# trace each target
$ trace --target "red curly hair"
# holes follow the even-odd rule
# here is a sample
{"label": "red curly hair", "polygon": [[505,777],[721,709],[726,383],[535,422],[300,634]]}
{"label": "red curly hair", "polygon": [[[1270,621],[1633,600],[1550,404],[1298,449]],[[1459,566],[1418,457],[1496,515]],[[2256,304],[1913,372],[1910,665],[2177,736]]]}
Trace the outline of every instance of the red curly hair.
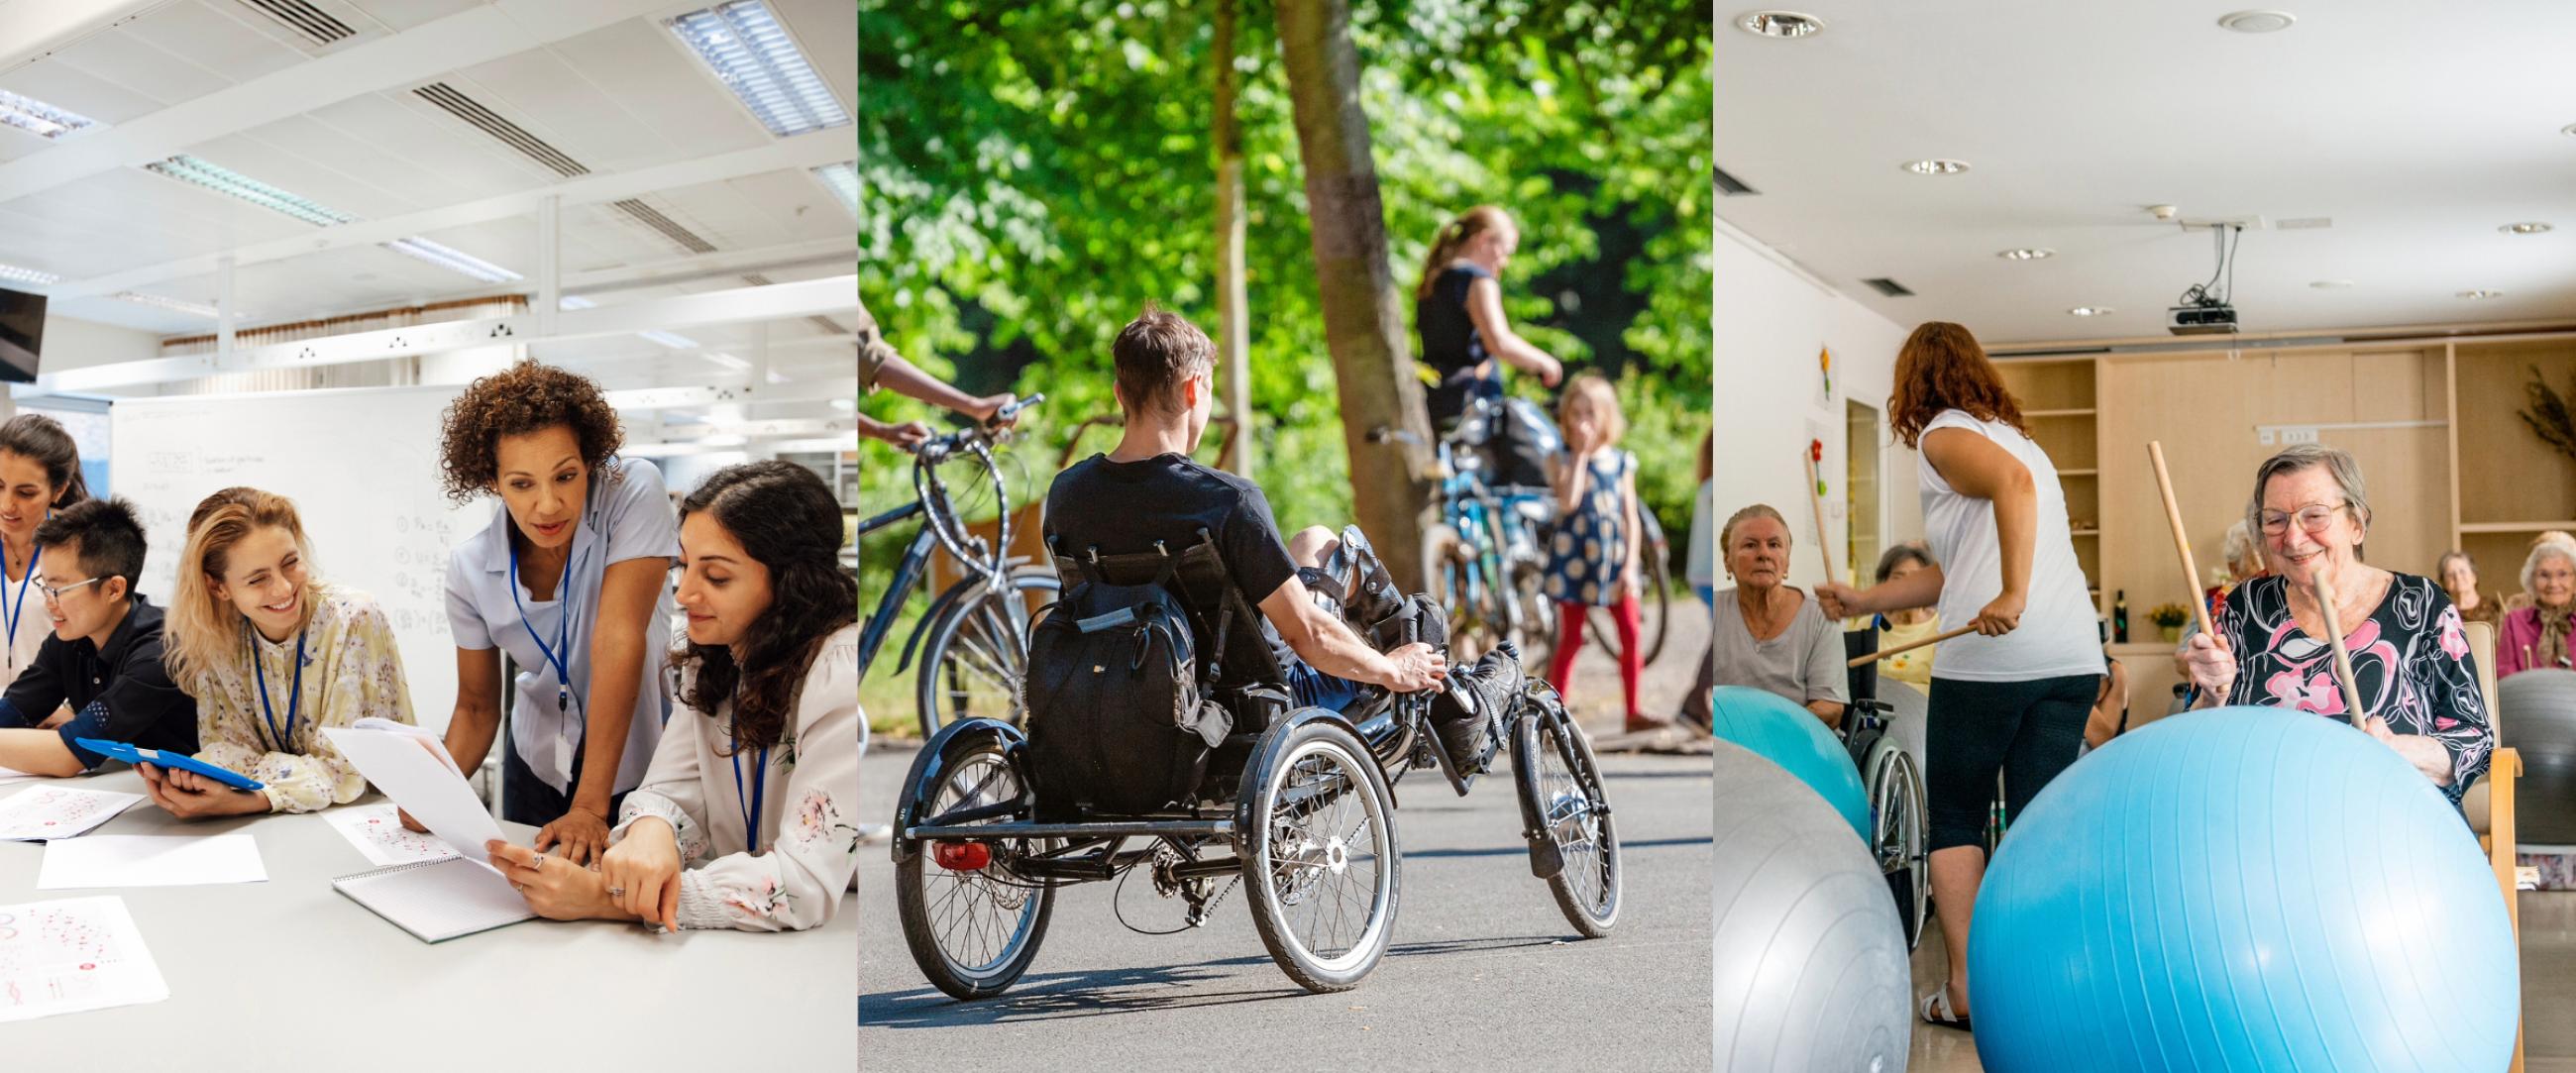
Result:
{"label": "red curly hair", "polygon": [[1901,347],[1894,371],[1895,389],[1887,408],[1892,430],[1908,448],[1915,448],[1925,427],[1944,410],[1959,409],[1980,420],[1997,421],[2011,425],[2027,436],[2030,432],[2015,399],[1974,335],[1960,324],[1935,321],[1918,326]]}

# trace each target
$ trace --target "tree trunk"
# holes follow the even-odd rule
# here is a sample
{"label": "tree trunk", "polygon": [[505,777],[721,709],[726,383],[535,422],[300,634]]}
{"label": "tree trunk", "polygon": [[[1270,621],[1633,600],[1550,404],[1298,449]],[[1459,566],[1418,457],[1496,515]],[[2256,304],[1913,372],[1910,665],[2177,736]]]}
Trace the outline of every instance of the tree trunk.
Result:
{"label": "tree trunk", "polygon": [[1250,478],[1255,472],[1259,454],[1250,396],[1245,258],[1246,221],[1244,197],[1242,136],[1237,114],[1240,78],[1235,66],[1239,0],[1217,0],[1215,27],[1214,139],[1216,154],[1218,361],[1226,411],[1236,423],[1234,470]]}
{"label": "tree trunk", "polygon": [[[1349,0],[1280,0],[1277,10],[1283,60],[1300,148],[1321,309],[1334,365],[1357,520],[1396,579],[1408,592],[1425,589],[1433,489],[1420,477],[1429,470],[1429,425],[1419,383],[1411,375],[1389,263],[1382,206],[1367,122],[1359,101],[1359,62],[1348,34]],[[1408,431],[1415,443],[1370,443],[1373,431]]]}

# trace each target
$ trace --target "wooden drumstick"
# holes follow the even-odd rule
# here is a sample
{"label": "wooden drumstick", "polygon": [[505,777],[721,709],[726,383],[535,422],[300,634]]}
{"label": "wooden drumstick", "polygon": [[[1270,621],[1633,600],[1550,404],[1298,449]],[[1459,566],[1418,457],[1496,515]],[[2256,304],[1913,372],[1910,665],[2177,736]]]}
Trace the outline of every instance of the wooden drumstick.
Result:
{"label": "wooden drumstick", "polygon": [[2367,718],[2361,710],[2361,695],[2357,688],[2349,656],[2338,619],[2332,585],[2320,572],[2315,579],[2315,587],[2330,645],[2334,673],[2345,697],[2349,716],[2354,727],[2360,729]]}
{"label": "wooden drumstick", "polygon": [[1802,451],[1802,459],[1806,467],[1808,492],[1819,536],[1818,550],[1823,566],[1825,578],[1829,581],[1838,582],[1842,580],[1834,571],[1831,554],[1829,531],[1826,526],[1821,496],[1817,489],[1821,482],[1817,464],[1810,451]]}
{"label": "wooden drumstick", "polygon": [[2198,576],[2159,440],[2151,441],[2148,448],[2153,469],[2190,597],[2188,602],[2200,632],[2215,641],[2218,637],[2207,608],[2207,600],[2198,587]]}
{"label": "wooden drumstick", "polygon": [[1975,632],[1975,626],[1966,626],[1943,632],[1931,637],[1925,638],[1852,659],[1847,662],[1847,667],[1855,668],[1920,648]]}

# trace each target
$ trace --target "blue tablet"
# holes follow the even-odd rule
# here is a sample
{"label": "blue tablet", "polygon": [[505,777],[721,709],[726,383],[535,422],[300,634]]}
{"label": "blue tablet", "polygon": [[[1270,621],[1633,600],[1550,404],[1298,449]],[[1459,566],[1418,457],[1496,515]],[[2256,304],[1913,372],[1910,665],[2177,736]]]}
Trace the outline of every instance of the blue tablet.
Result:
{"label": "blue tablet", "polygon": [[150,763],[167,768],[187,770],[241,790],[261,790],[263,783],[186,755],[138,747],[130,744],[89,738],[76,738],[75,743],[85,749],[133,764]]}

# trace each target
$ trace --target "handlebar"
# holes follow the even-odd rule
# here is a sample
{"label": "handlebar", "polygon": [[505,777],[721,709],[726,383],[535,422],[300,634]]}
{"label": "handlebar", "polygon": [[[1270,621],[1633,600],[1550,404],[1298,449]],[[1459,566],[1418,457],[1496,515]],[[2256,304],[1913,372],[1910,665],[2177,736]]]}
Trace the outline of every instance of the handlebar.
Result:
{"label": "handlebar", "polygon": [[989,445],[1000,441],[1009,432],[999,423],[1016,417],[1022,412],[1044,401],[1046,395],[1042,392],[1016,399],[996,409],[993,418],[946,434],[925,440],[909,449],[921,464],[935,464],[957,450],[973,444]]}

